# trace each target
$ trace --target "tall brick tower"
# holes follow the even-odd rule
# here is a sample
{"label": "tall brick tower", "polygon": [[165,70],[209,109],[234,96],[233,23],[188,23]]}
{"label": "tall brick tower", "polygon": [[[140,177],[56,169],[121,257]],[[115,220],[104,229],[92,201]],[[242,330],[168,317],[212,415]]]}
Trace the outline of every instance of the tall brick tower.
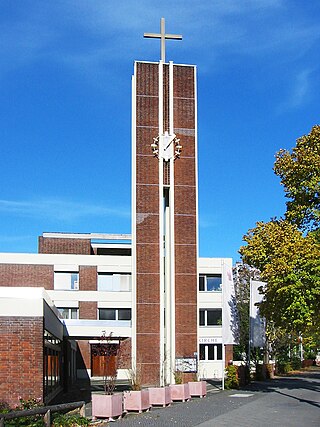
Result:
{"label": "tall brick tower", "polygon": [[161,19],[161,34],[148,34],[144,36],[161,38],[161,59],[158,63],[142,62],[135,62],[132,89],[132,175],[133,299],[133,362],[141,373],[143,384],[162,384],[174,382],[174,374],[177,358],[193,357],[197,351],[197,261],[198,257],[197,216],[197,127],[196,72],[195,66],[166,63],[164,55],[165,38],[181,38],[181,36],[167,35],[164,29],[164,19]]}

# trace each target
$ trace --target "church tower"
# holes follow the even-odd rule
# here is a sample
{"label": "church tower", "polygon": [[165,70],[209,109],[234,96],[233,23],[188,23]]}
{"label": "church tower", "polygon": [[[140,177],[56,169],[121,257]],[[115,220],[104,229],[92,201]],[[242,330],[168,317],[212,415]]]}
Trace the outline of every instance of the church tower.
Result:
{"label": "church tower", "polygon": [[197,350],[197,303],[198,271],[197,267],[198,251],[197,170],[197,117],[196,66],[180,65],[165,61],[165,40],[169,38],[174,39],[182,39],[179,35],[165,34],[165,23],[162,17],[160,34],[145,34],[145,37],[161,38],[161,60],[157,62],[135,62],[132,84],[132,207],[133,313],[132,347],[133,365],[141,375],[143,384],[164,384],[174,382],[177,359],[195,357]]}

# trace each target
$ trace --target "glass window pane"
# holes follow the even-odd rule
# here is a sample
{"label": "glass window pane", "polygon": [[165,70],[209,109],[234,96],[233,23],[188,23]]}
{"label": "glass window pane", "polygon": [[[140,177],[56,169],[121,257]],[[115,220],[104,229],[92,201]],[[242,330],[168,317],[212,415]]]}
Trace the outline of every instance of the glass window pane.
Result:
{"label": "glass window pane", "polygon": [[200,310],[199,316],[200,326],[205,326],[205,310]]}
{"label": "glass window pane", "polygon": [[205,276],[200,276],[199,279],[199,291],[205,291]]}
{"label": "glass window pane", "polygon": [[212,326],[221,325],[222,323],[222,310],[220,309],[215,309],[213,310],[207,310],[207,324],[208,326]]}
{"label": "glass window pane", "polygon": [[113,274],[113,291],[120,291],[121,277],[121,275],[119,274]]}
{"label": "glass window pane", "polygon": [[116,310],[114,309],[99,309],[99,320],[116,320]]}
{"label": "glass window pane", "polygon": [[131,320],[131,309],[118,309],[118,320]]}
{"label": "glass window pane", "polygon": [[55,272],[54,275],[54,289],[57,290],[77,290],[78,288],[78,280],[79,276],[78,273],[64,272]]}
{"label": "glass window pane", "polygon": [[99,273],[98,276],[98,291],[112,291],[112,282],[113,282],[112,278],[113,278],[112,274],[107,274]]}
{"label": "glass window pane", "polygon": [[222,279],[221,275],[215,275],[211,276],[207,276],[207,291],[211,291],[216,292],[222,291]]}
{"label": "glass window pane", "polygon": [[222,344],[218,344],[217,347],[217,360],[222,360]]}
{"label": "glass window pane", "polygon": [[74,308],[72,308],[71,310],[70,308],[71,314],[71,319],[78,319],[78,309]]}
{"label": "glass window pane", "polygon": [[58,308],[58,310],[60,313],[63,319],[68,319],[69,317],[69,309],[67,308]]}
{"label": "glass window pane", "polygon": [[69,273],[65,273],[55,272],[54,275],[54,289],[69,290],[71,289],[71,284],[70,275]]}
{"label": "glass window pane", "polygon": [[210,344],[208,346],[208,360],[214,360],[214,345]]}
{"label": "glass window pane", "polygon": [[78,290],[79,288],[79,277],[78,273],[71,273],[70,277],[71,281],[71,289],[74,290]]}
{"label": "glass window pane", "polygon": [[200,360],[205,360],[205,346],[204,344],[200,344],[200,349],[199,347],[200,356],[199,354]]}

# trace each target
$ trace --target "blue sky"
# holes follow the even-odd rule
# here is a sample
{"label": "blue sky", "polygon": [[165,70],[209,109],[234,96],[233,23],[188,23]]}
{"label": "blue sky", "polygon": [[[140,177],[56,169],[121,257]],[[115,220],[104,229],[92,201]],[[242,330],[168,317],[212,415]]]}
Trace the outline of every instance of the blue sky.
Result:
{"label": "blue sky", "polygon": [[143,32],[159,32],[160,17],[166,17],[166,32],[183,34],[183,41],[167,41],[167,59],[179,63],[197,64],[198,69],[199,213],[200,256],[239,258],[237,252],[242,242],[242,236],[259,221],[282,215],[285,209],[284,195],[278,179],[272,172],[275,152],[282,148],[292,149],[298,137],[309,132],[312,126],[319,123],[320,59],[320,2],[316,0],[182,0],[171,1],[123,0],[2,0],[0,4],[0,138],[1,142],[0,169],[0,252],[37,252],[37,235],[45,231],[131,233],[131,78],[134,60],[158,61],[160,53],[158,40],[143,39]]}

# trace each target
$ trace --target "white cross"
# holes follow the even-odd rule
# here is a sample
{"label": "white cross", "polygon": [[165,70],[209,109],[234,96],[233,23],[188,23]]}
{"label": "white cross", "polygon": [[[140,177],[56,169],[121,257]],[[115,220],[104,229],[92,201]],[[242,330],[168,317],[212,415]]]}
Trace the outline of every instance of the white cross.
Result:
{"label": "white cross", "polygon": [[182,35],[169,34],[165,34],[165,19],[161,17],[160,28],[160,34],[154,33],[144,33],[144,37],[147,38],[160,38],[161,40],[161,59],[164,63],[165,61],[165,40],[168,39],[173,39],[180,40],[182,39]]}

